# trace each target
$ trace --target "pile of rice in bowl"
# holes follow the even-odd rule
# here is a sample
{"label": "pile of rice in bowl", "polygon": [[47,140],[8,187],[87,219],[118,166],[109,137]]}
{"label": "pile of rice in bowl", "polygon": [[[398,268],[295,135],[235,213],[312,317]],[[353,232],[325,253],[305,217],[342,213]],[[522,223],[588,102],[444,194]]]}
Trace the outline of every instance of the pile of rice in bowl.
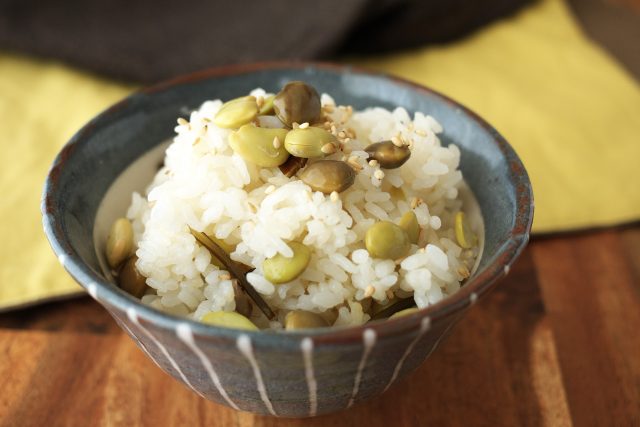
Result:
{"label": "pile of rice in bowl", "polygon": [[[472,270],[480,250],[478,226],[472,230],[462,210],[466,210],[459,193],[464,185],[459,167],[460,151],[454,144],[443,148],[437,136],[443,130],[433,117],[417,112],[412,118],[403,107],[390,111],[375,106],[358,112],[349,106],[337,105],[331,95],[321,94],[302,82],[291,82],[276,96],[259,89],[223,105],[221,100],[207,101],[187,119],[180,118],[163,164],[144,194],[134,193],[126,216],[132,231],[132,246],[110,264],[119,279],[137,274],[144,284],[136,292],[142,302],[163,311],[213,324],[250,329],[297,329],[306,327],[358,325],[397,312],[398,316],[431,305],[456,292]],[[281,129],[265,154],[249,146],[263,129]],[[327,182],[321,182],[310,172],[322,161]],[[203,238],[226,254],[226,263],[214,256]],[[260,166],[253,161],[255,155],[265,156],[266,164],[285,161],[277,166]],[[321,129],[319,147],[310,136],[312,129]],[[289,134],[296,131],[301,145]],[[390,151],[396,162],[389,162]]]}

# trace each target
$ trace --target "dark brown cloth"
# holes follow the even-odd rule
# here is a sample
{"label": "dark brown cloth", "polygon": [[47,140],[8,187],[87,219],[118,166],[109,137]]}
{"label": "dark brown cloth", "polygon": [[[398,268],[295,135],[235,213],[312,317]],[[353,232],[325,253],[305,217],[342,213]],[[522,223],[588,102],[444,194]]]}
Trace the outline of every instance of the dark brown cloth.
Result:
{"label": "dark brown cloth", "polygon": [[341,54],[362,53],[377,53],[431,43],[446,42],[465,35],[487,23],[511,13],[532,0],[279,0],[246,1],[89,0],[0,0],[0,48],[63,60],[113,77],[147,83],[195,70],[223,64],[280,59],[327,59]]}

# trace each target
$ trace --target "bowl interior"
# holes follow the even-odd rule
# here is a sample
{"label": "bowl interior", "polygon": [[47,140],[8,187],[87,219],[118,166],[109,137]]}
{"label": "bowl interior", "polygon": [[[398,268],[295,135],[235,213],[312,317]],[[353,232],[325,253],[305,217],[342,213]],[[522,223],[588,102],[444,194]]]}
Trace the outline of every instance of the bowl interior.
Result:
{"label": "bowl interior", "polygon": [[[478,203],[484,219],[485,237],[483,254],[478,265],[478,272],[495,262],[504,247],[513,240],[518,214],[518,197],[530,197],[530,189],[526,172],[511,149],[494,130],[466,109],[438,94],[391,78],[334,66],[281,65],[268,68],[255,67],[233,72],[206,73],[182,80],[176,84],[165,84],[132,96],[101,114],[76,134],[59,155],[52,168],[45,190],[43,209],[45,223],[53,223],[50,238],[57,253],[77,257],[92,276],[108,280],[101,267],[94,245],[94,224],[99,207],[111,185],[129,165],[173,136],[177,117],[185,117],[208,99],[230,99],[244,94],[259,86],[274,93],[290,80],[304,80],[323,92],[331,94],[338,104],[350,104],[357,110],[377,105],[391,110],[399,106],[406,108],[410,114],[419,111],[432,116],[443,125],[444,132],[438,136],[445,145],[454,143],[461,149],[461,170]],[[122,198],[111,209],[121,216],[130,202],[130,198]],[[141,190],[140,183],[146,184],[151,178],[144,175],[131,184],[133,189]],[[531,217],[525,218],[522,236],[526,238]]]}

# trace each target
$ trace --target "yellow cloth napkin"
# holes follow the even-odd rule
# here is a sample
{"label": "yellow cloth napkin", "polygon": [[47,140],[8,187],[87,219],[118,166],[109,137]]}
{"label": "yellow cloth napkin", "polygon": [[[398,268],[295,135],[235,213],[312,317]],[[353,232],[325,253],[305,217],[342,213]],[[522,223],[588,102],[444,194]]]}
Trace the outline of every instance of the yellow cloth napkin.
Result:
{"label": "yellow cloth napkin", "polygon": [[640,158],[640,86],[601,49],[586,39],[574,21],[565,4],[559,0],[544,0],[511,19],[500,22],[481,32],[452,46],[430,48],[363,61],[363,65],[414,80],[443,92],[477,112],[497,129],[515,148],[528,170],[533,186],[536,207],[533,230],[539,233],[615,224],[640,219],[640,196],[633,173]]}
{"label": "yellow cloth napkin", "polygon": [[101,110],[130,93],[133,87],[111,82],[50,62],[38,61],[0,53],[0,121],[5,136],[0,143],[0,156],[3,165],[0,174],[0,309],[28,304],[37,300],[61,297],[80,292],[80,288],[58,263],[43,233],[40,211],[40,199],[45,178],[53,159],[64,143],[84,124]]}
{"label": "yellow cloth napkin", "polygon": [[[640,193],[634,187],[632,170],[640,158],[640,88],[619,66],[581,34],[561,0],[544,0],[508,20],[497,23],[458,43],[436,48],[432,47],[374,59],[355,61],[361,65],[403,76],[442,91],[477,111],[507,137],[523,159],[531,175],[536,201],[535,232],[545,232],[611,224],[640,218]],[[44,299],[62,297],[81,290],[59,265],[43,235],[39,210],[40,193],[49,165],[62,145],[77,129],[98,112],[129,93],[133,87],[95,77],[52,62],[35,60],[0,53],[0,116],[5,138],[0,144],[3,169],[0,175],[0,237],[0,310]]]}

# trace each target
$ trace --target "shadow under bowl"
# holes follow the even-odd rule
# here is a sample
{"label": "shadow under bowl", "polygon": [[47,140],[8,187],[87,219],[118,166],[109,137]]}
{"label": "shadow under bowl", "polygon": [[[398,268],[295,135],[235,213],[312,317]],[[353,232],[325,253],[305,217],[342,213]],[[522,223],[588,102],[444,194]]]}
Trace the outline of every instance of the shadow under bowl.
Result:
{"label": "shadow under bowl", "polygon": [[[234,66],[204,71],[163,83],[130,96],[97,116],[72,137],[55,159],[46,182],[41,207],[46,235],[63,266],[110,314],[139,347],[165,371],[204,398],[244,411],[286,417],[305,417],[337,411],[384,392],[396,380],[415,370],[433,351],[463,314],[504,275],[527,243],[533,215],[532,189],[526,171],[514,151],[499,133],[472,111],[433,90],[393,77],[333,64],[285,62]],[[95,247],[94,232],[97,210],[112,184],[131,163],[173,136],[176,118],[198,108],[206,99],[231,99],[258,87],[274,92],[291,80],[302,80],[333,96],[339,104],[348,104],[359,110],[373,105],[391,109],[402,106],[411,114],[418,111],[434,116],[445,128],[439,136],[445,146],[454,142],[461,150],[461,170],[479,204],[485,227],[484,249],[477,270],[457,293],[412,315],[388,321],[374,322],[356,327],[308,330],[285,333],[269,331],[251,332],[214,327],[160,312],[120,290],[101,270]]]}

